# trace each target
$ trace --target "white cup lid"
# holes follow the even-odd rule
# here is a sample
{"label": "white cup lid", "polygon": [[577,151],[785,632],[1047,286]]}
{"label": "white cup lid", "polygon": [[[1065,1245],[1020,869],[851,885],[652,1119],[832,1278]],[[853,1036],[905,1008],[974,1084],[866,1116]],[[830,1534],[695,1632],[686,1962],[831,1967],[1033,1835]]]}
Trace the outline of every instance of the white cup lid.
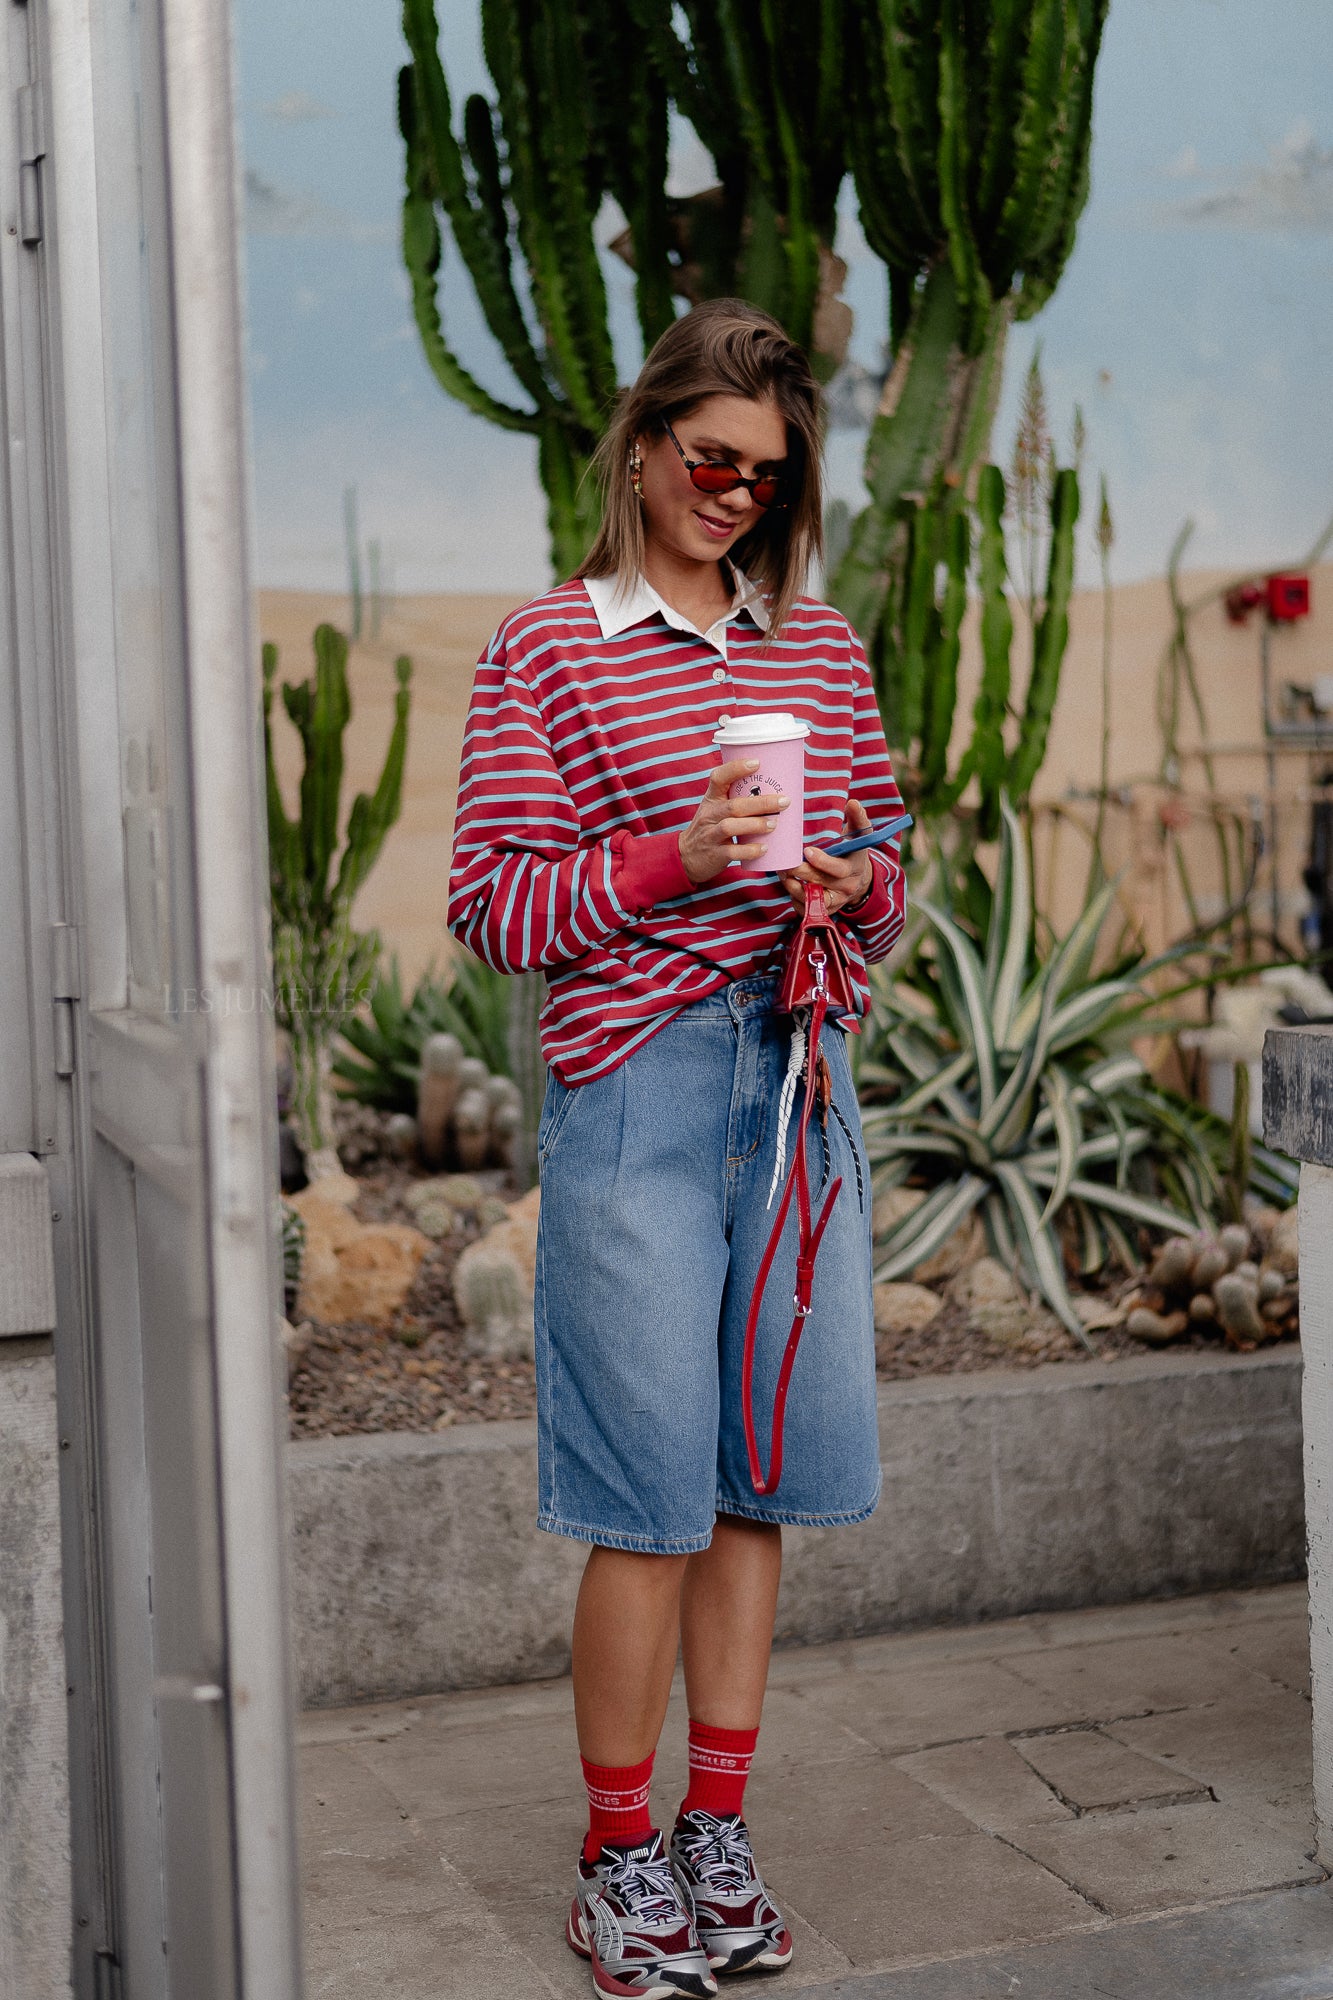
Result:
{"label": "white cup lid", "polygon": [[810,733],[810,726],[787,711],[733,716],[727,719],[714,734],[713,742],[727,746],[762,744],[806,738]]}

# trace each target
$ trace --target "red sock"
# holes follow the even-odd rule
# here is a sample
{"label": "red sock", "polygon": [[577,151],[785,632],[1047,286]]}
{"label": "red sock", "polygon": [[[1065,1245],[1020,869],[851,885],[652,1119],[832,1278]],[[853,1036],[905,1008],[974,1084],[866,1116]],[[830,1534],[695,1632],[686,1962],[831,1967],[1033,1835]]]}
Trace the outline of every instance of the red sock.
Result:
{"label": "red sock", "polygon": [[720,1816],[742,1813],[745,1788],[758,1735],[758,1729],[732,1730],[703,1724],[691,1719],[689,1726],[689,1787],[680,1812],[702,1810]]}
{"label": "red sock", "polygon": [[589,1861],[596,1860],[604,1839],[624,1841],[651,1834],[652,1826],[648,1805],[654,1753],[640,1763],[626,1767],[604,1767],[581,1759],[589,1803],[590,1829],[584,1844],[584,1858]]}

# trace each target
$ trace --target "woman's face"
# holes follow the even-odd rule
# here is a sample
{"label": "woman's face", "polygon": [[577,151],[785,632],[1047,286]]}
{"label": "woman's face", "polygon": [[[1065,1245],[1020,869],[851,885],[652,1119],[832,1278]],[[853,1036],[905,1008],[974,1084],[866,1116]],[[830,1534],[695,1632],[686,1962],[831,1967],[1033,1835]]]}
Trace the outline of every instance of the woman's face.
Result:
{"label": "woman's face", "polygon": [[[663,431],[639,440],[642,457],[642,495],[647,539],[664,553],[691,561],[716,561],[756,525],[763,512],[743,486],[721,494],[705,494],[696,489],[670,437]],[[775,403],[726,394],[711,395],[671,424],[684,454],[691,461],[724,460],[748,478],[781,470],[787,461],[787,425]]]}

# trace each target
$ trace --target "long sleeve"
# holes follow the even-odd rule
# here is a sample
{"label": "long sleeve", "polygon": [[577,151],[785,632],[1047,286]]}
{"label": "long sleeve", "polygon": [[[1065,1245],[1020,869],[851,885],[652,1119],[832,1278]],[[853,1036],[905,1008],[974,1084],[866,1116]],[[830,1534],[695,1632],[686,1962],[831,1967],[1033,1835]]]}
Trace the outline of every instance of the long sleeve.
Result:
{"label": "long sleeve", "polygon": [[582,838],[578,811],[558,768],[538,702],[522,671],[508,663],[502,638],[478,667],[466,724],[449,890],[449,929],[470,950],[498,970],[511,973],[575,962],[662,900],[687,894],[693,886],[681,863],[677,832],[637,833],[627,826],[589,844]]}
{"label": "long sleeve", "polygon": [[[902,800],[892,769],[869,666],[858,638],[851,634],[851,656],[855,690],[851,795],[859,799],[875,824],[881,824],[902,812]],[[868,964],[885,959],[904,927],[906,908],[906,886],[904,868],[889,849],[871,849],[873,884],[864,901],[842,913],[845,921],[854,928]]]}

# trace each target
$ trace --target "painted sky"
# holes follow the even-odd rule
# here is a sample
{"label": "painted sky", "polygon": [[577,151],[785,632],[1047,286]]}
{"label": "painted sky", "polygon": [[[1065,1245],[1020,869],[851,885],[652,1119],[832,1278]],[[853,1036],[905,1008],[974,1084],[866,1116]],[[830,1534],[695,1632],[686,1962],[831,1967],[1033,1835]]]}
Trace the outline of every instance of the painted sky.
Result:
{"label": "painted sky", "polygon": [[[1294,558],[1314,539],[1333,506],[1333,6],[1321,0],[1113,0],[1097,80],[1092,195],[1058,294],[1038,319],[1012,336],[995,446],[1007,458],[1022,372],[1038,340],[1058,435],[1068,440],[1076,403],[1085,411],[1088,471],[1107,475],[1115,526],[1114,572],[1120,581],[1158,573],[1181,522],[1193,516],[1192,565],[1262,565]],[[419,354],[396,244],[402,163],[393,100],[403,49],[394,6],[382,0],[238,0],[242,137],[249,200],[248,297],[259,581],[269,586],[340,587],[346,578],[341,494],[355,483],[363,537],[377,537],[398,590],[539,590],[549,579],[543,509],[531,440],[498,432],[442,395]],[[865,248],[848,198],[839,247],[852,266],[846,294],[857,315],[852,354],[877,366],[885,330],[882,270]],[[514,393],[452,256],[443,289],[446,325],[464,361],[502,395]],[[456,100],[486,85],[474,0],[438,0],[442,48]],[[638,363],[627,272],[607,257],[614,325],[624,374]],[[829,448],[832,489],[857,503],[861,437],[840,431]],[[672,162],[680,192],[712,180],[706,156],[685,130]]]}

